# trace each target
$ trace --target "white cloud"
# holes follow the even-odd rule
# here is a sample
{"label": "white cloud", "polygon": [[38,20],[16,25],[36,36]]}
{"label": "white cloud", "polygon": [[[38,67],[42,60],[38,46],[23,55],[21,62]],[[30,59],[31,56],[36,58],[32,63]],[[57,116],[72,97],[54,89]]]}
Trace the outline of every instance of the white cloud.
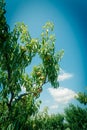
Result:
{"label": "white cloud", "polygon": [[67,88],[61,87],[57,89],[52,88],[48,88],[49,93],[50,93],[56,102],[59,103],[64,104],[69,103],[69,101],[73,99],[76,94],[73,90]]}
{"label": "white cloud", "polygon": [[58,81],[63,81],[69,79],[73,77],[73,74],[69,73],[67,73],[61,69],[60,71],[60,75],[58,77]]}
{"label": "white cloud", "polygon": [[50,109],[58,109],[58,105],[52,105],[51,107],[50,105]]}

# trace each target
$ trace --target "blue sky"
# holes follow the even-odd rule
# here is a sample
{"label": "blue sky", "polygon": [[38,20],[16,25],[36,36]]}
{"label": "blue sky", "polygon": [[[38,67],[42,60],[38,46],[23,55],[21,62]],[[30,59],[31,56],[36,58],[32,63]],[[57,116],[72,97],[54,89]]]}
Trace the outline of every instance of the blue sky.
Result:
{"label": "blue sky", "polygon": [[[41,28],[47,21],[51,21],[54,23],[55,29],[54,27],[54,32],[56,36],[56,41],[55,45],[56,47],[56,51],[63,49],[64,49],[65,53],[63,58],[60,63],[61,67],[61,71],[59,77],[60,84],[60,88],[55,91],[50,85],[51,84],[47,84],[44,88],[40,98],[42,101],[41,109],[45,106],[48,106],[50,112],[61,112],[65,106],[67,106],[68,103],[72,101],[73,97],[77,92],[82,91],[86,91],[87,85],[87,78],[86,80],[87,74],[87,24],[87,4],[86,0],[61,0],[63,1],[57,0],[22,0],[20,1],[16,0],[12,1],[6,0],[6,5],[7,13],[6,15],[8,24],[9,24],[12,30],[16,22],[23,22],[27,25],[28,25],[30,33],[32,37],[40,37],[41,29]],[[36,58],[33,61],[32,65],[37,64],[41,61],[40,60]],[[29,71],[29,68],[26,70]]]}

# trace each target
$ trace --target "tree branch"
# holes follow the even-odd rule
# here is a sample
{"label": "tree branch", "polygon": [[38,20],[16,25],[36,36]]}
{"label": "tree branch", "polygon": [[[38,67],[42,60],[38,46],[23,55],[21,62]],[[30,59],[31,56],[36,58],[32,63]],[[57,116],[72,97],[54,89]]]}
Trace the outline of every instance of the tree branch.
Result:
{"label": "tree branch", "polygon": [[[13,103],[15,103],[20,100],[23,99],[21,98],[30,94],[36,94],[38,92],[32,91],[31,92],[27,92],[23,93],[18,96],[14,98]],[[49,82],[47,81],[46,81],[40,86],[40,88],[45,84]],[[38,89],[39,89],[39,88],[38,87]]]}
{"label": "tree branch", "polygon": [[28,92],[21,94],[17,97],[14,98],[13,103],[15,103],[21,99],[21,98],[30,94],[35,93],[33,90],[32,92]]}

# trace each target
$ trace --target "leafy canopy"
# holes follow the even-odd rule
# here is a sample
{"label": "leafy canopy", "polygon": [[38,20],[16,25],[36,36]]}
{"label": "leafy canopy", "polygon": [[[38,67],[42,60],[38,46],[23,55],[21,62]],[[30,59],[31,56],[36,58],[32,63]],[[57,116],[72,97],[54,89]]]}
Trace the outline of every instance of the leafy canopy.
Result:
{"label": "leafy canopy", "polygon": [[[9,129],[14,123],[13,127],[18,126],[18,129],[26,123],[28,118],[29,118],[37,112],[39,107],[40,102],[36,101],[39,96],[42,90],[43,85],[48,82],[56,89],[59,85],[58,81],[59,67],[60,69],[59,62],[63,55],[64,51],[62,50],[58,52],[55,52],[55,37],[53,34],[54,24],[51,22],[47,22],[43,27],[43,29],[40,38],[33,38],[31,37],[27,27],[24,23],[17,23],[12,31],[10,31],[10,27],[8,25],[6,21],[5,13],[6,13],[4,0],[1,0],[0,3],[0,111],[0,127],[4,129]],[[41,63],[38,65],[33,67],[31,74],[27,74],[25,70],[32,62],[33,56],[34,58],[37,54],[41,60]],[[26,92],[22,93],[21,92],[22,87],[26,88]]]}

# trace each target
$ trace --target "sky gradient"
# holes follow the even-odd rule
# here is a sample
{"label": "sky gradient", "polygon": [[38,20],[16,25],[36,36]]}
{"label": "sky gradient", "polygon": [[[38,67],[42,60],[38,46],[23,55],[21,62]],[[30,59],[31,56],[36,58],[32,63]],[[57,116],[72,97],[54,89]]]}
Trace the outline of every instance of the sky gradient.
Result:
{"label": "sky gradient", "polygon": [[[41,27],[48,21],[52,21],[54,24],[54,32],[56,36],[56,44],[55,42],[56,51],[63,49],[65,53],[63,58],[60,63],[61,69],[59,77],[60,87],[59,89],[55,90],[48,83],[44,88],[40,98],[42,101],[41,109],[45,106],[48,106],[50,112],[59,112],[63,111],[63,108],[71,101],[73,101],[73,96],[75,96],[77,92],[82,91],[86,91],[87,83],[87,4],[86,0],[70,0],[61,0],[63,1],[57,0],[22,0],[20,1],[16,0],[12,1],[6,0],[6,7],[7,13],[6,15],[8,24],[10,25],[11,29],[13,29],[16,22],[24,22],[29,27],[30,35],[33,37],[40,37],[41,31]],[[37,64],[39,64],[40,60],[36,58],[34,58],[32,65]],[[27,71],[30,71],[28,67]]]}

